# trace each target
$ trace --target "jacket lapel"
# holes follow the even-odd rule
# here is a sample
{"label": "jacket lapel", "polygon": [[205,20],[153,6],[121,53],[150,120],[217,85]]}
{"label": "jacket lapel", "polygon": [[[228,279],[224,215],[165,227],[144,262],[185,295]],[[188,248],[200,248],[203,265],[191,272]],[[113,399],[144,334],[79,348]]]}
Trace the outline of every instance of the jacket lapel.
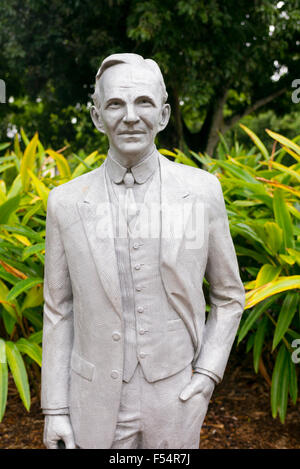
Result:
{"label": "jacket lapel", "polygon": [[160,154],[161,184],[161,265],[173,265],[175,267],[179,251],[185,239],[185,233],[191,216],[193,203],[195,197],[186,189],[184,181],[180,177],[176,166]]}
{"label": "jacket lapel", "polygon": [[120,317],[122,317],[122,310],[121,295],[116,255],[115,251],[113,225],[111,209],[105,177],[105,162],[94,172],[92,181],[89,189],[83,201],[77,203],[81,218],[100,280],[114,308]]}

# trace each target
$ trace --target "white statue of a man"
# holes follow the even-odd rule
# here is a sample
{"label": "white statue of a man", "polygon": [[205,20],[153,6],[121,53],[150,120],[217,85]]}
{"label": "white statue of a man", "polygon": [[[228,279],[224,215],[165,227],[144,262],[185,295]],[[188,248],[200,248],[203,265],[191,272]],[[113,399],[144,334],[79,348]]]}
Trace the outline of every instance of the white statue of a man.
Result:
{"label": "white statue of a man", "polygon": [[[218,179],[206,171],[172,162],[158,152],[154,143],[155,136],[166,127],[171,113],[164,81],[157,63],[135,54],[116,54],[106,58],[102,63],[96,77],[94,100],[91,115],[96,128],[108,136],[109,150],[106,160],[100,167],[52,190],[48,199],[44,293],[45,297],[42,378],[42,406],[45,416],[44,443],[49,448],[57,448],[58,440],[63,440],[67,448],[198,448],[201,428],[215,384],[221,382],[244,306],[244,291],[229,228],[222,192]],[[202,288],[204,274],[210,285],[210,311],[205,321],[205,301]]]}

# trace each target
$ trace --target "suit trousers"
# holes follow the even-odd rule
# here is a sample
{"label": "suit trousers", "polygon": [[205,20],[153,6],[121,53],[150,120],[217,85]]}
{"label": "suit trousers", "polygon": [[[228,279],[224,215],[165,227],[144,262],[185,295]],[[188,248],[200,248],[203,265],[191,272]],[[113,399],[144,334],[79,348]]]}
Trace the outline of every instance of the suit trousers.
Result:
{"label": "suit trousers", "polygon": [[150,383],[145,378],[139,363],[129,383],[123,382],[118,418],[112,449],[195,449],[199,448],[201,427],[206,414],[209,400],[204,398],[201,394],[197,394],[184,402],[179,399],[180,393],[190,381],[192,376],[192,369],[191,365],[170,377]]}

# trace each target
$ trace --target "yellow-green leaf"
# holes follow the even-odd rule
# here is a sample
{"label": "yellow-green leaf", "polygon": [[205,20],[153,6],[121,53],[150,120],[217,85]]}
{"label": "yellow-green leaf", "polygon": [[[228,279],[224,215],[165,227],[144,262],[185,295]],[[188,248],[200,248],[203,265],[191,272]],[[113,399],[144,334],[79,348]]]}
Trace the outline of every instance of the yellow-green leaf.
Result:
{"label": "yellow-green leaf", "polygon": [[276,267],[270,264],[266,264],[261,267],[261,268],[257,276],[255,284],[255,288],[257,288],[276,279],[279,275],[281,271],[281,267],[280,266],[276,266]]}
{"label": "yellow-green leaf", "polygon": [[266,129],[266,131],[273,139],[277,141],[284,146],[285,146],[291,149],[297,153],[300,157],[300,146],[296,144],[296,143],[285,137],[280,134],[279,134],[268,129]]}
{"label": "yellow-green leaf", "polygon": [[281,292],[300,288],[300,275],[280,277],[275,280],[255,289],[251,291],[246,293],[246,302],[245,309],[251,308],[258,303],[271,296]]}
{"label": "yellow-green leaf", "polygon": [[260,151],[261,153],[267,161],[269,158],[269,154],[264,144],[263,143],[254,132],[249,129],[249,128],[242,124],[239,124],[242,129],[246,132],[255,144]]}
{"label": "yellow-green leaf", "polygon": [[290,214],[281,189],[276,189],[274,193],[273,202],[273,208],[276,222],[283,231],[283,243],[285,248],[293,248],[294,246],[293,230],[293,226]]}
{"label": "yellow-green leaf", "polygon": [[32,181],[38,194],[42,200],[45,211],[47,208],[47,204],[48,196],[50,191],[42,181],[38,179],[30,169],[28,169],[28,172],[30,176],[32,179]]}
{"label": "yellow-green leaf", "polygon": [[46,149],[46,153],[52,157],[55,161],[60,174],[63,178],[70,179],[71,177],[71,173],[69,165],[67,159],[61,154],[50,149]]}
{"label": "yellow-green leaf", "polygon": [[30,178],[29,177],[28,170],[33,170],[35,162],[36,152],[38,141],[38,133],[35,133],[34,137],[32,139],[27,146],[24,153],[21,163],[20,173],[23,187],[24,191],[27,191],[29,187],[29,182]]}

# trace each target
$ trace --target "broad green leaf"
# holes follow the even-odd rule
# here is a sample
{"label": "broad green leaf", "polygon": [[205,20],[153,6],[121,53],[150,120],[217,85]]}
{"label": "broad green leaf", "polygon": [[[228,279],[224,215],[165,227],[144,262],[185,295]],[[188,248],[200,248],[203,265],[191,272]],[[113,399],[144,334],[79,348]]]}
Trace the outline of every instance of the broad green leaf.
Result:
{"label": "broad green leaf", "polygon": [[285,334],[290,325],[291,322],[296,312],[299,305],[299,296],[298,292],[289,292],[286,296],[283,302],[279,315],[276,328],[274,334],[273,339],[272,350],[274,350]]}
{"label": "broad green leaf", "polygon": [[175,162],[184,164],[188,166],[192,166],[198,168],[198,166],[192,159],[188,157],[182,152],[179,149],[175,148],[176,154]]}
{"label": "broad green leaf", "polygon": [[273,222],[268,222],[264,224],[264,229],[266,233],[266,238],[267,244],[273,254],[277,254],[282,245],[283,235],[283,230],[279,227],[277,223]]}
{"label": "broad green leaf", "polygon": [[0,422],[1,422],[5,412],[7,400],[8,386],[8,371],[6,355],[6,351],[5,342],[4,340],[0,338]]}
{"label": "broad green leaf", "polygon": [[279,259],[283,261],[284,264],[294,265],[296,261],[296,260],[293,256],[281,254],[279,255]]}
{"label": "broad green leaf", "polygon": [[42,252],[45,250],[45,242],[41,243],[35,244],[24,249],[23,253],[22,258],[23,261],[34,254]]}
{"label": "broad green leaf", "polygon": [[292,221],[290,216],[289,211],[281,190],[277,189],[274,193],[273,204],[274,213],[276,222],[283,231],[283,241],[285,248],[294,248],[293,227]]}
{"label": "broad green leaf", "polygon": [[249,136],[260,151],[264,158],[267,160],[269,159],[269,154],[264,144],[263,143],[254,132],[249,129],[249,128],[242,124],[239,124],[240,126]]}
{"label": "broad green leaf", "polygon": [[43,304],[43,288],[38,286],[35,286],[27,292],[25,299],[21,308],[21,312],[28,308],[32,308]]}
{"label": "broad green leaf", "polygon": [[9,147],[11,144],[12,143],[9,142],[5,143],[1,143],[0,146],[0,151],[1,151]]}
{"label": "broad green leaf", "polygon": [[254,259],[260,263],[264,264],[269,262],[269,260],[267,256],[266,255],[250,249],[244,248],[245,247],[239,245],[235,245],[235,249],[238,256],[244,256],[249,257]]}
{"label": "broad green leaf", "polygon": [[258,185],[262,184],[258,181],[246,170],[233,163],[232,159],[230,162],[220,161],[217,162],[217,165],[226,170],[238,179],[250,183]]}
{"label": "broad green leaf", "polygon": [[265,337],[267,331],[268,325],[269,320],[267,316],[264,316],[260,322],[254,339],[253,358],[254,369],[256,373],[258,372],[259,364],[260,359]]}
{"label": "broad green leaf", "polygon": [[252,291],[246,293],[246,302],[245,309],[251,308],[258,303],[271,296],[281,292],[290,290],[295,289],[295,290],[300,288],[300,275],[280,277],[274,281],[270,282],[263,286],[259,287]]}
{"label": "broad green leaf", "polygon": [[8,163],[6,164],[0,164],[0,173],[2,173],[8,170],[9,169],[14,167],[16,165],[13,163]]}
{"label": "broad green leaf", "polygon": [[294,257],[295,263],[296,261],[299,265],[300,267],[300,252],[294,249],[288,248],[287,250],[289,254],[293,259]]}
{"label": "broad green leaf", "polygon": [[8,222],[10,216],[19,206],[20,201],[20,197],[18,194],[17,196],[9,199],[4,203],[0,206],[0,224],[4,224]]}
{"label": "broad green leaf", "polygon": [[40,366],[42,365],[42,348],[37,344],[24,338],[22,338],[17,341],[16,345],[17,345],[18,349],[22,354],[26,354]]}
{"label": "broad green leaf", "polygon": [[31,217],[32,218],[34,214],[38,212],[43,206],[43,201],[39,200],[41,201],[36,202],[34,206],[30,209],[26,211],[26,213],[23,218],[22,220],[22,224],[26,226]]}
{"label": "broad green leaf", "polygon": [[31,229],[27,227],[25,227],[21,225],[14,225],[16,226],[10,225],[4,225],[3,224],[2,229],[12,233],[17,233],[26,236],[28,239],[33,240],[42,241],[44,240],[41,232],[38,233]]}
{"label": "broad green leaf", "polygon": [[70,179],[71,177],[71,173],[69,165],[67,159],[61,154],[50,149],[49,149],[45,152],[49,155],[54,159],[57,165],[60,174],[62,178]]}
{"label": "broad green leaf", "polygon": [[13,377],[23,403],[28,412],[30,408],[30,393],[27,373],[23,359],[20,353],[16,344],[10,341],[6,341],[6,350],[7,360]]}
{"label": "broad green leaf", "polygon": [[11,316],[14,320],[18,320],[17,315],[16,306],[15,302],[10,302],[7,300],[7,296],[9,292],[9,290],[5,283],[0,280],[0,304],[2,304],[4,308]]}
{"label": "broad green leaf", "polygon": [[9,335],[11,335],[13,330],[16,323],[16,319],[14,319],[3,307],[2,312],[2,317],[5,328],[5,329]]}
{"label": "broad green leaf", "polygon": [[9,199],[17,196],[21,192],[22,188],[22,182],[20,174],[18,174],[14,180],[8,192],[7,197]]}
{"label": "broad green leaf", "polygon": [[266,264],[261,267],[261,268],[257,276],[255,284],[255,288],[259,287],[276,279],[279,275],[281,271],[281,267],[279,266],[274,266],[270,264]]}
{"label": "broad green leaf", "polygon": [[75,169],[72,174],[72,179],[73,179],[86,172],[86,170],[91,171],[93,168],[91,166],[94,162],[105,158],[105,155],[99,155],[97,150],[89,155],[84,159],[80,158],[78,155],[74,154],[73,155],[76,159],[80,161],[80,163]]}
{"label": "broad green leaf", "polygon": [[272,304],[275,300],[275,298],[274,297],[266,299],[252,309],[252,311],[250,311],[248,316],[246,320],[242,323],[240,328],[238,332],[238,343],[240,343],[247,334],[252,327],[256,321]]}
{"label": "broad green leaf", "polygon": [[42,200],[45,211],[47,208],[47,201],[50,190],[51,189],[47,188],[45,184],[39,179],[38,179],[30,169],[28,169],[28,172],[31,178],[35,188],[37,192]]}
{"label": "broad green leaf", "polygon": [[38,141],[38,135],[36,132],[34,136],[27,146],[24,153],[21,163],[20,175],[21,175],[22,184],[24,191],[27,191],[29,187],[29,183],[30,179],[28,170],[33,170],[35,164],[36,152]]}
{"label": "broad green leaf", "polygon": [[11,301],[13,300],[22,293],[35,286],[41,284],[43,284],[43,279],[41,278],[28,278],[20,281],[12,288],[7,296],[7,301]]}
{"label": "broad green leaf", "polygon": [[42,344],[43,332],[44,331],[40,330],[38,332],[31,334],[29,338],[28,337],[28,341],[38,344]]}

